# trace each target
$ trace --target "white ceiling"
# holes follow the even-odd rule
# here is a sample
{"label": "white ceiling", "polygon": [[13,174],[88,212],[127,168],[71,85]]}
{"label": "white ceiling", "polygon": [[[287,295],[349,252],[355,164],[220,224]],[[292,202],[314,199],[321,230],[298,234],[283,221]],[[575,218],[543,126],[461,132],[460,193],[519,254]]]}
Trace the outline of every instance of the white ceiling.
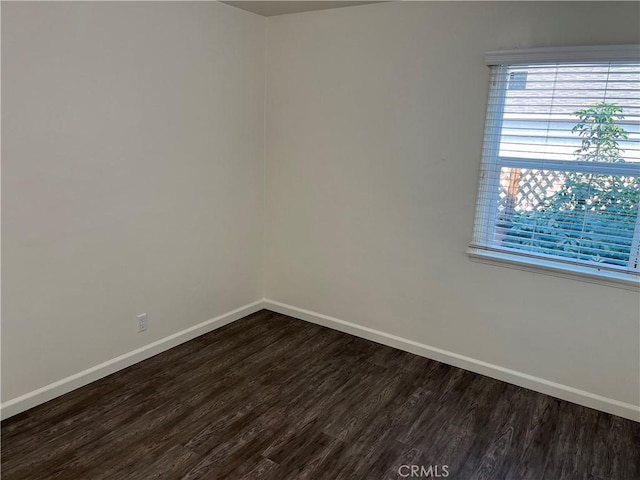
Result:
{"label": "white ceiling", "polygon": [[263,0],[261,1],[222,1],[222,3],[228,4],[242,9],[268,17],[271,16],[293,13],[352,6],[375,3],[382,3],[379,1],[279,1]]}

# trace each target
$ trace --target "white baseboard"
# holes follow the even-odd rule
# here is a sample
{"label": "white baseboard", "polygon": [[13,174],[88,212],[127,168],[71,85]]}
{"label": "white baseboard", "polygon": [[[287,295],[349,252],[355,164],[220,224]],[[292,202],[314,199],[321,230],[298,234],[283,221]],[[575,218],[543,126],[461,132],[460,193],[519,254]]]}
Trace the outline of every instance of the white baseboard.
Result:
{"label": "white baseboard", "polygon": [[144,360],[164,351],[258,311],[264,308],[340,331],[441,362],[591,408],[640,422],[640,406],[622,402],[530,375],[468,357],[328,316],[275,301],[264,299],[244,306],[120,356],[21,396],[0,404],[1,419],[5,419]]}
{"label": "white baseboard", "polygon": [[275,301],[264,299],[264,308],[279,313],[287,315],[405,351],[522,387],[591,408],[615,415],[640,422],[640,406],[634,405],[598,395],[503,367],[410,340],[328,316]]}
{"label": "white baseboard", "polygon": [[259,300],[174,334],[75,374],[23,395],[0,404],[1,419],[5,419],[102,378],[204,334],[251,314],[261,310],[264,306],[263,301]]}

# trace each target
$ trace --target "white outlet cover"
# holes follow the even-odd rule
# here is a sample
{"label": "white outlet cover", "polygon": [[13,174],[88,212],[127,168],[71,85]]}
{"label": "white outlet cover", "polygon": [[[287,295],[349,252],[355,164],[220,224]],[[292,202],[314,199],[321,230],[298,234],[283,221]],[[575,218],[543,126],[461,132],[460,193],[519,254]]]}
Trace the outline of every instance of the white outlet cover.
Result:
{"label": "white outlet cover", "polygon": [[146,313],[142,313],[144,314],[137,315],[138,323],[138,332],[142,332],[147,330],[148,322],[148,317]]}

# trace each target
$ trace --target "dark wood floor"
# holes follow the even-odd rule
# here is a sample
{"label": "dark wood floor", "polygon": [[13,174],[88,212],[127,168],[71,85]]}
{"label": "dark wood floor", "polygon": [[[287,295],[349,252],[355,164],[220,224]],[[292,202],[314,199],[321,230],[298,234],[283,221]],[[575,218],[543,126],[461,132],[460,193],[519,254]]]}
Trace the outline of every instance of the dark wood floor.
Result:
{"label": "dark wood floor", "polygon": [[403,465],[432,466],[432,470],[453,479],[640,480],[640,424],[589,409],[289,317],[262,311],[12,418],[2,423],[2,479],[144,480],[153,479],[332,479],[376,480],[435,477],[401,477],[397,470]]}

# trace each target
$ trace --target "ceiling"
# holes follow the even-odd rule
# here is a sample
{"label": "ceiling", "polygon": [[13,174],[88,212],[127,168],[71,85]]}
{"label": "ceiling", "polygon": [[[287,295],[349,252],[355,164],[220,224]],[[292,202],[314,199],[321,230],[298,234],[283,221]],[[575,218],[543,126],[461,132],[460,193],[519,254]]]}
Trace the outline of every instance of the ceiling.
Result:
{"label": "ceiling", "polygon": [[228,4],[266,17],[285,14],[327,9],[377,3],[382,3],[379,1],[279,1],[263,0],[261,1],[222,1],[222,3]]}

